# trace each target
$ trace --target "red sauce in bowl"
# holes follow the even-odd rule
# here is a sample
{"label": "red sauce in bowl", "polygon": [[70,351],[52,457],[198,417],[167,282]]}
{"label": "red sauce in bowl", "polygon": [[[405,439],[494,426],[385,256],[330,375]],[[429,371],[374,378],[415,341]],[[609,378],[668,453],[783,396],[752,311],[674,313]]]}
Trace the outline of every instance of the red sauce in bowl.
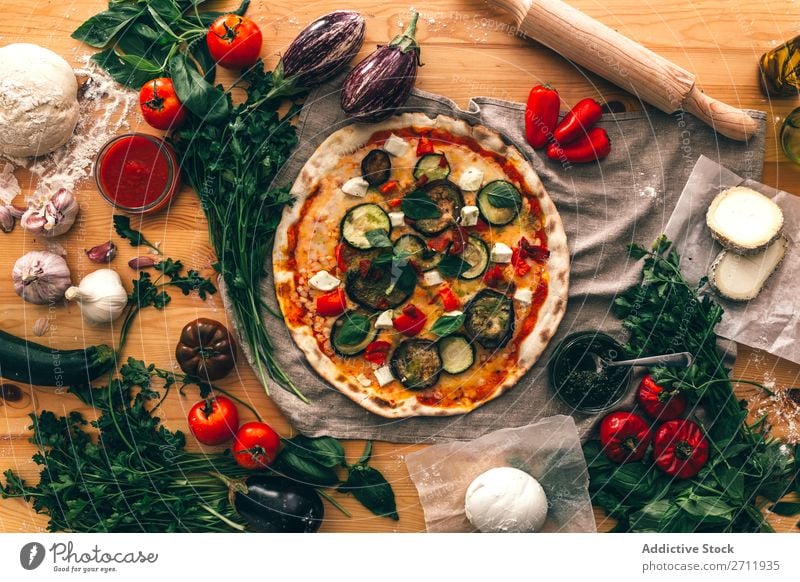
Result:
{"label": "red sauce in bowl", "polygon": [[94,172],[99,191],[109,203],[126,212],[143,214],[155,212],[167,206],[175,193],[180,188],[179,169],[175,155],[171,147],[159,138],[144,134],[125,134],[114,138],[105,145],[98,155]]}

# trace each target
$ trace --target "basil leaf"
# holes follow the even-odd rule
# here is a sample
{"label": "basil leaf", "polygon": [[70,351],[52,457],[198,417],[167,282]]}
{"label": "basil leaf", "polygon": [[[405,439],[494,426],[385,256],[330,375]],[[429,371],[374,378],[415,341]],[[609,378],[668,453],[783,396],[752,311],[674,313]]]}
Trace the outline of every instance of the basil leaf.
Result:
{"label": "basil leaf", "polygon": [[169,67],[176,93],[180,100],[192,114],[211,124],[216,124],[224,122],[230,113],[230,102],[225,92],[218,87],[212,86],[199,72],[193,62],[184,54],[177,54],[170,61]]}
{"label": "basil leaf", "polygon": [[352,313],[347,318],[342,325],[341,329],[337,332],[337,341],[345,345],[356,345],[363,341],[367,336],[371,327],[369,318],[363,315],[356,313]]}
{"label": "basil leaf", "polygon": [[119,58],[130,65],[135,69],[144,73],[156,76],[163,72],[161,66],[135,54],[118,54]]}
{"label": "basil leaf", "polygon": [[106,71],[116,82],[131,88],[138,90],[143,84],[157,76],[140,70],[122,59],[111,47],[93,55],[90,59]]}
{"label": "basil leaf", "polygon": [[509,182],[503,181],[496,181],[487,185],[483,190],[488,190],[487,194],[489,203],[496,208],[519,208],[521,205],[521,196],[517,188]]}
{"label": "basil leaf", "polygon": [[216,63],[211,55],[205,38],[200,38],[189,46],[189,49],[192,55],[202,69],[205,80],[210,83],[214,83],[216,72]]}
{"label": "basil leaf", "polygon": [[302,435],[298,435],[290,439],[284,441],[285,446],[291,449],[294,454],[307,460],[311,460],[324,467],[333,468],[344,465],[345,459],[345,452],[340,442],[332,437],[324,437],[312,438]]}
{"label": "basil leaf", "polygon": [[271,466],[273,470],[290,478],[316,486],[328,487],[337,484],[340,480],[336,472],[333,468],[324,466],[312,459],[305,458],[299,455],[291,448],[284,448],[278,456]]}
{"label": "basil leaf", "polygon": [[778,502],[768,508],[771,512],[781,516],[790,517],[800,513],[800,502]]}
{"label": "basil leaf", "polygon": [[407,218],[414,220],[440,218],[442,215],[441,211],[433,199],[425,192],[421,190],[415,190],[404,196],[401,202],[401,208]]}
{"label": "basil leaf", "polygon": [[144,7],[125,5],[115,5],[109,10],[96,14],[84,22],[72,33],[71,37],[96,48],[104,47],[124,28],[144,12]]}
{"label": "basil leaf", "polygon": [[203,27],[208,27],[220,16],[227,14],[237,14],[235,15],[243,16],[249,7],[251,0],[243,0],[236,10],[224,12],[214,11],[205,11],[200,13],[200,22]]}
{"label": "basil leaf", "polygon": [[445,337],[451,335],[459,330],[463,326],[465,319],[465,314],[462,314],[450,316],[445,315],[438,319],[431,328],[432,333],[440,337]]}
{"label": "basil leaf", "polygon": [[396,507],[395,497],[391,487],[380,472],[372,467],[361,464],[350,466],[347,481],[339,486],[338,490],[347,493],[352,493],[357,500],[376,515],[389,517],[394,520],[399,520]]}
{"label": "basil leaf", "polygon": [[396,288],[405,293],[410,293],[415,288],[417,281],[417,276],[416,272],[410,263],[408,263],[402,267],[399,277],[396,284]]}
{"label": "basil leaf", "polygon": [[149,13],[153,20],[171,36],[177,36],[173,30],[173,26],[181,19],[182,12],[178,6],[176,6],[172,0],[148,0],[147,4]]}
{"label": "basil leaf", "polygon": [[372,246],[376,248],[389,248],[393,246],[392,242],[387,231],[383,229],[376,229],[365,232],[365,236]]}
{"label": "basil leaf", "polygon": [[447,255],[438,263],[437,268],[441,274],[447,277],[456,278],[462,273],[472,268],[472,265],[461,257],[457,255]]}

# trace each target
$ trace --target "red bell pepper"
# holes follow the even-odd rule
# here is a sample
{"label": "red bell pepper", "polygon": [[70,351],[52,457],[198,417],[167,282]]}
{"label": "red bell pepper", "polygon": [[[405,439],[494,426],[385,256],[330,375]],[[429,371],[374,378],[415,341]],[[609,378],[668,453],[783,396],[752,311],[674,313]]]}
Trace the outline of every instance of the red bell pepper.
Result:
{"label": "red bell pepper", "polygon": [[546,151],[547,155],[550,159],[575,163],[583,163],[602,160],[610,153],[611,145],[609,137],[605,130],[599,127],[594,127],[588,130],[586,134],[575,141],[562,147],[555,142],[549,144]]}
{"label": "red bell pepper", "polygon": [[414,336],[421,332],[426,323],[427,319],[424,313],[413,304],[409,304],[403,308],[401,315],[393,319],[394,328],[399,332],[408,336]]}
{"label": "red bell pepper", "polygon": [[666,422],[657,429],[653,442],[653,455],[656,465],[668,475],[683,479],[687,479],[696,476],[706,463],[709,456],[709,444],[701,428],[695,423],[689,420],[678,419]]}
{"label": "red bell pepper", "polygon": [[556,127],[553,133],[553,140],[564,146],[572,142],[585,135],[592,126],[599,121],[602,116],[602,106],[596,101],[590,98],[586,98],[578,102],[561,121]]}
{"label": "red bell pepper", "polygon": [[539,245],[535,245],[528,241],[525,237],[521,237],[519,244],[520,249],[524,251],[523,258],[530,258],[537,262],[544,262],[549,258],[550,252],[546,247]]}
{"label": "red bell pepper", "polygon": [[642,379],[637,392],[637,401],[646,414],[655,419],[661,421],[666,421],[676,419],[682,416],[686,409],[687,405],[687,399],[683,394],[676,390],[666,390],[655,382],[652,376],[648,374]]}
{"label": "red bell pepper", "polygon": [[421,157],[428,154],[434,153],[434,149],[431,140],[423,136],[424,137],[420,137],[417,146],[416,153],[417,157]]}
{"label": "red bell pepper", "polygon": [[402,198],[394,198],[396,199],[391,199],[388,201],[388,205],[392,208],[396,208],[402,205]]}
{"label": "red bell pepper", "polygon": [[483,277],[483,281],[488,287],[498,288],[507,283],[503,269],[500,265],[494,265],[487,270]]}
{"label": "red bell pepper", "polygon": [[340,272],[344,273],[347,269],[348,266],[344,256],[344,249],[345,251],[344,243],[338,243],[335,248],[335,255],[337,267]]}
{"label": "red bell pepper", "polygon": [[342,315],[347,308],[345,291],[341,287],[335,290],[317,297],[316,302],[316,308],[317,314],[325,317]]}
{"label": "red bell pepper", "polygon": [[398,188],[398,182],[395,180],[390,180],[378,187],[380,192],[385,195],[389,193]]}
{"label": "red bell pepper", "polygon": [[421,187],[427,183],[429,179],[427,175],[423,174],[416,181],[416,185]]}
{"label": "red bell pepper", "polygon": [[514,268],[517,276],[523,277],[531,270],[531,266],[526,262],[524,257],[526,254],[524,250],[520,247],[513,247],[512,252],[511,264]]}
{"label": "red bell pepper", "polygon": [[458,296],[453,291],[449,285],[443,284],[437,292],[437,295],[441,298],[445,311],[453,311],[459,309],[461,306],[461,302]]}
{"label": "red bell pepper", "polygon": [[442,253],[446,251],[453,241],[453,235],[449,230],[444,233],[428,241],[427,245],[430,249],[440,253]]}
{"label": "red bell pepper", "polygon": [[382,365],[386,362],[391,346],[390,342],[382,341],[375,341],[367,345],[364,356],[365,359],[370,362],[378,365]]}
{"label": "red bell pepper", "polygon": [[613,412],[602,419],[600,427],[600,440],[604,451],[608,458],[617,463],[623,463],[643,459],[651,440],[650,426],[644,418],[636,414],[628,412]]}
{"label": "red bell pepper", "polygon": [[360,259],[358,266],[359,270],[359,274],[362,279],[366,279],[366,278],[370,271],[371,267],[371,261],[366,259]]}
{"label": "red bell pepper", "polygon": [[532,88],[529,94],[525,114],[525,133],[527,141],[535,150],[545,146],[551,138],[554,129],[558,120],[560,104],[560,98],[558,92],[548,86],[539,85]]}

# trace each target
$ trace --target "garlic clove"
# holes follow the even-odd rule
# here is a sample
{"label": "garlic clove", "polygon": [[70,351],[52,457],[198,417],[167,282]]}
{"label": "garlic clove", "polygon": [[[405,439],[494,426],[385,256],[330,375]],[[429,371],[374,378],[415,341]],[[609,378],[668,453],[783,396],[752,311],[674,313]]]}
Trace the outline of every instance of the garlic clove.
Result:
{"label": "garlic clove", "polygon": [[148,256],[139,256],[129,260],[128,264],[131,269],[138,270],[154,267],[155,261],[152,257]]}
{"label": "garlic clove", "polygon": [[108,242],[93,247],[85,251],[86,254],[90,261],[97,263],[109,263],[117,256],[117,248],[114,242],[109,240]]}

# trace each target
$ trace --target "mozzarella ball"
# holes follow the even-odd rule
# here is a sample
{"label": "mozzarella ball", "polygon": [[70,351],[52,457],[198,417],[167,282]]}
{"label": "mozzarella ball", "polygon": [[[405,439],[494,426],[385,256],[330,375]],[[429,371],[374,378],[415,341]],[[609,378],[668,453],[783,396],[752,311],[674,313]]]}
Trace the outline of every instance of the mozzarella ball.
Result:
{"label": "mozzarella ball", "polygon": [[64,145],[72,136],[79,118],[78,87],[74,71],[66,61],[54,52],[34,44],[18,43],[0,48],[0,156],[15,157],[28,157],[44,155]]}
{"label": "mozzarella ball", "polygon": [[483,533],[532,533],[540,530],[544,524],[547,516],[548,506],[545,492],[537,480],[521,470],[509,467],[500,467],[491,469],[477,477],[470,485],[466,493],[465,508],[466,516],[474,527]]}

